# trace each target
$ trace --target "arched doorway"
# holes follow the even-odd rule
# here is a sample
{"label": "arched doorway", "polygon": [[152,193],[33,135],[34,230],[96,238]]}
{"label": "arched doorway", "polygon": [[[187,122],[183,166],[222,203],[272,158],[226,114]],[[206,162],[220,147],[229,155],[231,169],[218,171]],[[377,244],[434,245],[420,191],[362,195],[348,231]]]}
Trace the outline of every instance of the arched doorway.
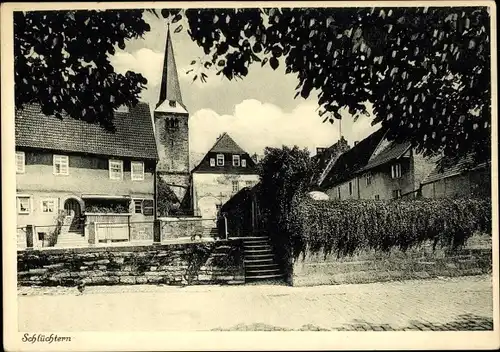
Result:
{"label": "arched doorway", "polygon": [[65,201],[64,206],[64,211],[65,209],[67,215],[69,216],[73,216],[72,222],[69,229],[70,232],[82,232],[83,230],[83,224],[81,214],[81,207],[79,201],[73,198],[70,198]]}

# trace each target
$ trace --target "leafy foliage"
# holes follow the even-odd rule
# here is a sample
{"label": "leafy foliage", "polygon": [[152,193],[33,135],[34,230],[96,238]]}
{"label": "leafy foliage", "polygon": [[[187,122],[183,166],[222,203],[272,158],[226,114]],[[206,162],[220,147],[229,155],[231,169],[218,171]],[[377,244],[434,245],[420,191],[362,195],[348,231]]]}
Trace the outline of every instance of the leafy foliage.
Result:
{"label": "leafy foliage", "polygon": [[162,217],[167,216],[174,210],[178,210],[180,205],[178,198],[172,190],[162,178],[158,174],[157,179],[157,208],[158,216]]}
{"label": "leafy foliage", "polygon": [[[410,140],[417,149],[431,155],[443,153],[450,157],[460,157],[472,151],[478,159],[490,156],[491,115],[490,58],[490,17],[488,7],[328,8],[176,9],[162,10],[162,15],[175,24],[185,18],[190,36],[204,51],[208,58],[199,65],[204,71],[213,69],[229,79],[241,78],[247,75],[252,64],[270,65],[274,70],[283,65],[286,73],[298,76],[297,95],[307,99],[313,90],[319,92],[320,115],[331,122],[341,118],[339,110],[344,107],[353,115],[367,114],[366,101],[373,102],[375,116],[374,123],[380,122],[389,129],[389,138],[400,141]],[[182,25],[178,25],[176,31],[183,30]],[[197,71],[195,78],[203,76]]]}
{"label": "leafy foliage", "polygon": [[294,256],[297,257],[300,253],[304,254],[308,251],[316,253],[322,250],[326,254],[333,252],[340,257],[354,254],[356,251],[370,249],[378,251],[388,251],[393,248],[399,248],[403,251],[431,240],[435,246],[454,249],[463,245],[470,236],[476,231],[491,233],[491,199],[432,199],[385,201],[361,200],[333,201],[315,201],[305,198],[295,209],[292,217],[294,237],[300,241],[295,241]]}
{"label": "leafy foliage", "polygon": [[85,208],[85,213],[115,213],[122,214],[130,212],[129,205],[130,202],[128,201],[96,200],[87,200]]}
{"label": "leafy foliage", "polygon": [[285,272],[289,272],[289,268],[291,256],[291,240],[293,232],[289,225],[293,225],[291,217],[293,208],[308,189],[313,172],[312,162],[307,149],[302,150],[296,146],[292,148],[284,146],[280,149],[276,148],[266,148],[263,160],[259,163],[260,184],[256,187],[257,197],[261,214],[262,227],[267,231],[278,256],[282,260],[281,264]]}
{"label": "leafy foliage", "polygon": [[148,82],[142,75],[129,71],[124,75],[116,73],[109,60],[110,55],[114,54],[117,48],[124,49],[128,39],[140,37],[151,28],[142,18],[143,10],[122,10],[118,11],[81,10],[77,11],[48,11],[14,12],[15,105],[17,109],[22,109],[25,104],[38,103],[45,115],[54,115],[61,118],[63,111],[73,118],[99,124],[113,131],[113,110],[122,105],[131,107],[138,103],[139,94]]}

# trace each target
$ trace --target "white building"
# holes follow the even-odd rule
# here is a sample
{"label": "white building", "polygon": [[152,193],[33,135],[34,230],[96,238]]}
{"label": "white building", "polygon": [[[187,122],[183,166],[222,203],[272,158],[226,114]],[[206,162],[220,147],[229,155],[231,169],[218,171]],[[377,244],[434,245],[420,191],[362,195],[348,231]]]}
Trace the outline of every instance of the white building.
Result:
{"label": "white building", "polygon": [[245,187],[251,187],[258,183],[259,179],[257,172],[255,162],[226,132],[219,137],[214,145],[208,152],[197,166],[192,170],[192,185],[193,203],[196,214],[201,216],[206,219],[212,219],[216,218],[218,211],[222,205],[241,189]]}

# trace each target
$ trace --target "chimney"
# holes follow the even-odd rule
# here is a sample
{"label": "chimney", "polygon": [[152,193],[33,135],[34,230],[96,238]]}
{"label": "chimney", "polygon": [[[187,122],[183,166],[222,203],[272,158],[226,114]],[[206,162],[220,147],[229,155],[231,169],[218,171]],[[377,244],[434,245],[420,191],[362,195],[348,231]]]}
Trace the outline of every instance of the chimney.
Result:
{"label": "chimney", "polygon": [[316,150],[316,154],[320,154],[324,152],[325,148],[323,147],[317,147]]}
{"label": "chimney", "polygon": [[356,146],[359,142],[360,141],[354,141],[354,146]]}

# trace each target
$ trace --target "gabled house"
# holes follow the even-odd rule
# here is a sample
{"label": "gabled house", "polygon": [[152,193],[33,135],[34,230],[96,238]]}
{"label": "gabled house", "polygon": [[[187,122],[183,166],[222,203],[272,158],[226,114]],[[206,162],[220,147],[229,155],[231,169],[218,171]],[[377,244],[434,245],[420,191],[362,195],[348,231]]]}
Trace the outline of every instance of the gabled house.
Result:
{"label": "gabled house", "polygon": [[456,162],[443,161],[442,165],[437,165],[422,182],[422,196],[426,198],[448,198],[468,196],[473,196],[486,197],[491,196],[491,164],[489,161],[483,162],[476,162],[471,155],[467,155]]}
{"label": "gabled house", "polygon": [[406,196],[414,197],[418,195],[421,183],[435,166],[435,162],[422,156],[413,149],[409,143],[400,143],[388,141],[385,135],[385,131],[381,128],[339,156],[326,177],[320,185],[321,189],[334,199],[391,199]]}
{"label": "gabled house", "polygon": [[17,213],[17,226],[35,225],[39,227],[55,225],[55,221],[62,209],[69,218],[70,230],[75,236],[83,235],[83,214],[107,207],[129,214],[131,220],[153,219],[154,173],[156,163],[158,158],[151,115],[148,104],[140,103],[135,107],[125,111],[115,111],[114,123],[116,128],[116,132],[109,132],[100,126],[71,118],[63,115],[61,119],[51,116],[45,116],[37,105],[31,105],[16,111],[15,122]]}
{"label": "gabled house", "polygon": [[259,179],[255,162],[246,151],[241,148],[227,133],[223,133],[217,140],[198,165],[192,170],[192,188],[193,202],[195,209],[195,214],[207,219],[215,219],[221,206],[242,188],[255,186]]}

